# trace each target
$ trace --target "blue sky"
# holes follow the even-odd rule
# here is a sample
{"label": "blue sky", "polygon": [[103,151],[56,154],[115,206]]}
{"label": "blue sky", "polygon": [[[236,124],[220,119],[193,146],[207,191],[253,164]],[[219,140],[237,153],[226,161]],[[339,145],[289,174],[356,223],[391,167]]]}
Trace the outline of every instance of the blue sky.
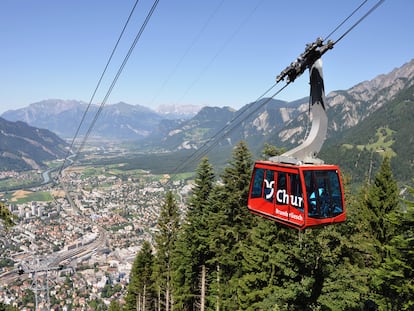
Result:
{"label": "blue sky", "polygon": [[[319,37],[336,40],[378,0],[369,0],[358,14],[330,37],[326,38],[363,0],[300,0],[283,1],[279,0],[210,0],[206,1],[188,0],[160,0],[155,11],[106,103],[108,105],[122,101],[154,108],[163,105],[199,105],[240,107],[255,100],[274,83],[275,77],[303,51],[306,45]],[[1,48],[0,53],[0,112],[27,106],[32,103],[51,98],[83,100],[88,103],[135,0],[1,0],[0,5]],[[323,58],[326,92],[349,88],[358,83],[389,72],[414,58],[413,22],[414,0],[389,0],[384,3],[338,43],[333,50],[327,52]],[[153,1],[140,0],[130,23],[93,102],[100,103],[104,98],[112,81],[145,17]],[[276,97],[289,101],[309,95],[307,72]]]}

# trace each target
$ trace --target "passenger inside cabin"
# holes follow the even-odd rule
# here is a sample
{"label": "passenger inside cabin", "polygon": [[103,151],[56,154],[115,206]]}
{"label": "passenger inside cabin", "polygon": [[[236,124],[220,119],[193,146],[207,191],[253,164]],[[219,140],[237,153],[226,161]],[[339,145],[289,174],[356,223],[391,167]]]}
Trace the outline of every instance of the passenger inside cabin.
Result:
{"label": "passenger inside cabin", "polygon": [[325,218],[329,216],[329,197],[323,187],[320,187],[316,193],[316,191],[312,192],[310,196],[309,197],[309,213],[308,211],[309,216],[320,218]]}

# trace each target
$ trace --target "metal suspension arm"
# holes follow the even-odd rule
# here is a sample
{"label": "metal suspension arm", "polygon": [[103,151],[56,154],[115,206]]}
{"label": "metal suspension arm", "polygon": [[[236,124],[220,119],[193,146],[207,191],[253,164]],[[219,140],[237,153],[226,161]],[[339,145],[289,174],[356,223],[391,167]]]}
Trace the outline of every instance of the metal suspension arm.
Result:
{"label": "metal suspension arm", "polygon": [[295,164],[300,164],[307,163],[320,164],[324,162],[316,157],[320,150],[325,140],[327,131],[328,121],[327,115],[325,109],[325,96],[322,69],[322,62],[320,57],[327,49],[331,48],[330,44],[322,46],[323,50],[317,48],[321,46],[318,41],[309,47],[292,65],[284,70],[278,77],[279,81],[287,75],[290,83],[309,66],[310,76],[310,98],[312,118],[312,126],[309,134],[303,143],[297,147],[288,151],[280,156],[272,157],[268,160],[276,162],[281,162]]}

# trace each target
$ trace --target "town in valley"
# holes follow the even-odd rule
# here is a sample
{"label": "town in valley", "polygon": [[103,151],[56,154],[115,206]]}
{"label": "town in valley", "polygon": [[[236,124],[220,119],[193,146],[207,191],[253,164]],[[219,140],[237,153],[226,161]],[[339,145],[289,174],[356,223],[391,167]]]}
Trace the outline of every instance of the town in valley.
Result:
{"label": "town in valley", "polygon": [[[84,310],[88,307],[103,304],[108,305],[112,299],[122,300],[127,288],[131,266],[143,242],[148,241],[153,244],[154,234],[157,229],[157,219],[167,191],[172,190],[176,197],[177,203],[184,213],[184,201],[191,188],[188,176],[174,176],[167,174],[154,175],[142,169],[124,170],[121,164],[98,166],[70,166],[64,170],[58,182],[50,180],[37,187],[1,192],[0,200],[15,216],[15,226],[7,230],[1,230],[0,241],[1,254],[0,277],[0,302],[13,305],[22,310],[33,310],[36,304],[39,310]],[[27,173],[5,172],[0,178],[14,180],[28,178]],[[32,172],[32,177],[41,174]]]}

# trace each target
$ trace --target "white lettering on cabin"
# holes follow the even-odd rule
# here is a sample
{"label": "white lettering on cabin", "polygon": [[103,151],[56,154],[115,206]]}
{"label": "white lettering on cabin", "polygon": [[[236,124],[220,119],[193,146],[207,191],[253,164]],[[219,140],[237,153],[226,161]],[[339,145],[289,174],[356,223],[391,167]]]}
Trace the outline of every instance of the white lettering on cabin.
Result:
{"label": "white lettering on cabin", "polygon": [[269,183],[269,181],[265,179],[265,185],[266,189],[270,189],[270,191],[267,195],[266,193],[266,199],[268,199],[272,198],[274,193],[274,189],[273,184],[274,186],[274,181],[270,181]]}
{"label": "white lettering on cabin", "polygon": [[290,214],[289,212],[289,217],[293,219],[295,219],[299,221],[302,221],[303,219],[302,215],[298,214],[300,215],[295,214],[291,212]]}
{"label": "white lettering on cabin", "polygon": [[276,192],[276,199],[279,204],[290,204],[293,206],[300,208],[302,208],[303,198],[298,196],[292,195],[288,195],[286,190],[285,189],[281,189]]}
{"label": "white lettering on cabin", "polygon": [[300,221],[303,221],[303,218],[301,214],[296,214],[292,212],[288,213],[287,211],[278,210],[280,209],[276,208],[275,213],[279,215]]}
{"label": "white lettering on cabin", "polygon": [[280,209],[276,208],[276,214],[281,215],[287,217],[288,217],[288,212],[286,211],[278,210]]}

